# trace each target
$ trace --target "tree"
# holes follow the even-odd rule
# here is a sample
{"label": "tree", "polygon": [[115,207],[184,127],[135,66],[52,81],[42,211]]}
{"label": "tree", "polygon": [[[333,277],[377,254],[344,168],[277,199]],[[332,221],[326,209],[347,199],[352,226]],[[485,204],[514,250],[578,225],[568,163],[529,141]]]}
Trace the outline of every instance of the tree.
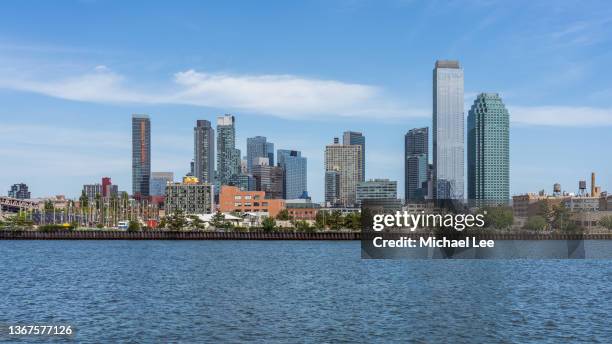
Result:
{"label": "tree", "polygon": [[264,231],[267,232],[272,232],[276,227],[276,221],[271,217],[265,217],[262,222],[262,226]]}
{"label": "tree", "polygon": [[333,230],[338,230],[342,228],[344,224],[344,220],[342,214],[339,210],[334,210],[330,215],[328,221],[327,220],[330,229]]}
{"label": "tree", "polygon": [[190,224],[193,229],[199,230],[203,230],[205,227],[205,223],[199,216],[195,215],[192,215],[188,216],[189,220],[190,220]]}
{"label": "tree", "polygon": [[289,213],[287,209],[283,209],[277,214],[276,219],[279,220],[285,221],[287,220],[291,220],[292,218],[289,214]]}
{"label": "tree", "polygon": [[87,208],[89,205],[89,201],[87,196],[85,192],[85,190],[83,190],[81,195],[79,199],[80,206],[83,210],[83,208]]}
{"label": "tree", "polygon": [[562,204],[559,204],[553,207],[553,228],[555,228],[562,231],[566,231],[571,232],[579,230],[578,226],[575,223],[572,219],[570,210]]}
{"label": "tree", "polygon": [[529,217],[524,226],[525,229],[536,231],[540,231],[546,229],[548,225],[548,224],[545,218],[539,215],[534,215],[536,216]]}
{"label": "tree", "polygon": [[356,213],[350,213],[345,215],[344,218],[344,227],[352,230],[357,231],[361,230],[362,225],[361,222],[361,217],[360,213],[354,212]]}
{"label": "tree", "polygon": [[225,223],[225,216],[219,211],[217,211],[211,220],[211,224],[216,228],[223,228]]}
{"label": "tree", "polygon": [[299,220],[295,222],[295,227],[298,232],[313,232],[315,231],[315,227],[311,226],[307,221],[301,220]]}
{"label": "tree", "polygon": [[513,212],[512,208],[508,207],[483,207],[483,214],[486,210],[486,215],[484,216],[485,226],[494,228],[499,229],[506,229],[512,226],[514,221]]}
{"label": "tree", "polygon": [[54,210],[54,205],[52,201],[50,200],[46,200],[44,203],[44,208],[45,212],[53,212]]}
{"label": "tree", "polygon": [[608,216],[602,217],[599,221],[599,225],[609,230],[612,230],[612,215],[610,215]]}
{"label": "tree", "polygon": [[182,211],[178,210],[177,210],[169,216],[167,216],[165,220],[167,228],[171,230],[177,231],[182,229],[187,226],[187,221],[186,217]]}
{"label": "tree", "polygon": [[325,211],[319,211],[316,213],[315,220],[315,224],[317,228],[321,229],[325,229],[326,225],[326,218],[329,217],[328,213]]}
{"label": "tree", "polygon": [[138,221],[130,220],[129,223],[127,231],[129,232],[133,232],[140,231],[141,229],[140,223]]}

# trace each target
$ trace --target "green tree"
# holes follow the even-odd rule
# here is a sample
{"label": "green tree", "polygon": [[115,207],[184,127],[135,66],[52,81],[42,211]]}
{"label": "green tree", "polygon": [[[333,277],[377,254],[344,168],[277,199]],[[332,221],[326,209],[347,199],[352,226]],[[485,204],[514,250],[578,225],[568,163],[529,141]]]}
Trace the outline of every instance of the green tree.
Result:
{"label": "green tree", "polygon": [[199,216],[195,215],[189,215],[188,217],[190,221],[190,225],[193,229],[197,230],[201,230],[205,229],[205,223]]}
{"label": "green tree", "polygon": [[130,220],[129,222],[127,231],[129,232],[133,232],[140,231],[141,229],[140,223],[138,221]]}
{"label": "green tree", "polygon": [[326,227],[326,220],[329,216],[328,212],[326,211],[318,211],[316,214],[315,220],[315,224],[316,228],[323,229],[327,228]]}
{"label": "green tree", "polygon": [[315,231],[315,227],[311,226],[307,221],[301,220],[299,220],[294,223],[295,227],[298,232],[313,232]]}
{"label": "green tree", "polygon": [[330,229],[333,230],[338,230],[342,228],[344,224],[344,220],[342,214],[339,210],[334,210],[330,215],[328,221],[327,220]]}
{"label": "green tree", "polygon": [[513,222],[514,222],[513,211],[511,207],[503,207],[486,207],[481,210],[483,214],[486,210],[486,215],[484,216],[485,226],[498,229],[506,229],[512,226]]}
{"label": "green tree", "polygon": [[52,201],[50,200],[46,200],[44,203],[44,208],[45,212],[53,212],[54,210],[54,205]]}
{"label": "green tree", "polygon": [[548,225],[548,223],[545,218],[539,215],[534,215],[536,216],[529,217],[525,224],[523,228],[526,229],[534,231],[540,231],[546,229]]}
{"label": "green tree", "polygon": [[612,215],[610,215],[608,216],[602,217],[599,221],[599,225],[607,229],[612,230]]}
{"label": "green tree", "polygon": [[277,214],[276,219],[279,220],[285,221],[287,220],[291,220],[292,218],[289,214],[289,213],[287,209],[283,209]]}
{"label": "green tree", "polygon": [[553,207],[553,228],[563,231],[570,232],[574,232],[580,230],[580,229],[575,223],[572,219],[571,213],[569,209],[562,204],[559,204]]}
{"label": "green tree", "polygon": [[344,227],[350,229],[354,231],[360,231],[362,226],[361,221],[361,217],[360,213],[355,212],[353,213],[349,213],[344,216]]}
{"label": "green tree", "polygon": [[185,215],[182,211],[178,210],[166,217],[166,224],[167,228],[171,230],[178,231],[186,227],[187,225],[187,219]]}
{"label": "green tree", "polygon": [[211,220],[211,224],[217,229],[218,228],[223,228],[225,224],[225,216],[219,211],[217,211]]}
{"label": "green tree", "polygon": [[89,205],[89,200],[85,192],[85,190],[83,190],[81,195],[79,199],[80,206],[83,210],[83,208],[87,208]]}
{"label": "green tree", "polygon": [[262,222],[262,226],[264,231],[267,232],[273,232],[276,227],[276,221],[271,217],[265,217]]}

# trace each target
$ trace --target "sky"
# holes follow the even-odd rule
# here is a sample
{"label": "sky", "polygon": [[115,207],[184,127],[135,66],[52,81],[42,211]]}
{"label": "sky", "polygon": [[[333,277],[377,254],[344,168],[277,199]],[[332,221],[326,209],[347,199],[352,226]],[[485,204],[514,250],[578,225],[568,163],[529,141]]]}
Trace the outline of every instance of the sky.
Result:
{"label": "sky", "polygon": [[612,5],[607,1],[409,1],[405,0],[271,1],[170,1],[83,1],[5,1],[0,12],[0,194],[5,194],[13,183],[26,182],[35,198],[56,195],[78,196],[83,184],[99,183],[102,176],[110,176],[121,190],[131,191],[131,114],[148,113],[152,123],[152,171],[173,171],[177,179],[187,173],[193,156],[193,127],[197,118],[213,121],[227,112],[236,115],[237,146],[246,156],[246,138],[262,134],[275,144],[275,149],[297,149],[308,158],[308,191],[317,202],[323,200],[324,147],[347,130],[360,131],[366,136],[366,178],[387,178],[398,181],[398,196],[403,197],[403,135],[411,128],[432,125],[432,70],[436,59],[459,59],[465,75],[465,114],[479,92],[499,92],[511,116],[511,194],[551,190],[553,183],[560,182],[564,190],[576,193],[579,179],[587,179],[594,170],[603,189],[612,190],[612,67]]}

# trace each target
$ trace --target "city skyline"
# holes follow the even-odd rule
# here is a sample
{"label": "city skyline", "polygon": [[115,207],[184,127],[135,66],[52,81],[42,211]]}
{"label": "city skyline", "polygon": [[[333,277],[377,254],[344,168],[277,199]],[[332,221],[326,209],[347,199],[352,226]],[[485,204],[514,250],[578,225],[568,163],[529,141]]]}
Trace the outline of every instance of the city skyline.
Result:
{"label": "city skyline", "polygon": [[[250,17],[228,11],[231,5],[186,4],[182,7],[160,7],[149,11],[176,14],[180,21],[166,19],[163,26],[133,25],[140,9],[133,5],[122,7],[127,16],[109,21],[118,3],[81,3],[69,9],[67,4],[42,5],[34,10],[18,3],[5,9],[0,26],[0,50],[4,67],[0,70],[0,120],[0,159],[4,162],[0,182],[4,189],[20,181],[29,185],[33,198],[61,194],[77,198],[83,185],[108,175],[123,190],[130,191],[130,133],[126,125],[132,113],[146,113],[152,118],[152,171],[174,171],[177,176],[186,174],[193,155],[193,125],[198,118],[215,122],[216,116],[231,112],[237,117],[236,147],[245,152],[245,138],[263,134],[280,149],[296,149],[308,158],[308,189],[314,200],[323,200],[323,148],[331,138],[345,131],[362,132],[368,139],[366,178],[387,178],[398,181],[398,189],[403,190],[403,136],[409,128],[431,127],[431,65],[437,59],[459,59],[465,72],[465,106],[466,110],[480,92],[498,92],[508,107],[511,123],[511,195],[551,187],[557,181],[568,191],[576,192],[576,181],[597,170],[603,189],[610,189],[612,165],[603,149],[612,143],[607,133],[612,125],[609,72],[598,67],[609,58],[610,36],[605,11],[594,11],[598,3],[578,4],[501,3],[493,7],[479,1],[431,7],[425,3],[361,3],[350,6],[335,4],[300,4],[294,13],[280,3],[249,10]],[[282,30],[270,25],[252,25],[269,22],[269,17],[284,18]],[[17,18],[35,18],[31,26],[18,25]],[[434,22],[443,22],[457,29],[450,32],[437,27]],[[376,27],[368,23],[380,15],[388,19]],[[236,23],[230,30],[221,24],[228,21]],[[79,34],[81,27],[88,27],[89,36]],[[202,90],[210,91],[211,97],[203,97]],[[266,48],[254,49],[257,41]],[[295,20],[303,15],[308,21]]]}

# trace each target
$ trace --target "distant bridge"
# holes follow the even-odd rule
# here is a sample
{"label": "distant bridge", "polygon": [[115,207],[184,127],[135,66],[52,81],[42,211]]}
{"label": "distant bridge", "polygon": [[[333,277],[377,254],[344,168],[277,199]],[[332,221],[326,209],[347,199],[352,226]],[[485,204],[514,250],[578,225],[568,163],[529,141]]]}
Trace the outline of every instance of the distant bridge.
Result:
{"label": "distant bridge", "polygon": [[25,210],[34,210],[39,208],[39,202],[35,201],[18,199],[2,196],[0,196],[0,210],[14,211]]}

